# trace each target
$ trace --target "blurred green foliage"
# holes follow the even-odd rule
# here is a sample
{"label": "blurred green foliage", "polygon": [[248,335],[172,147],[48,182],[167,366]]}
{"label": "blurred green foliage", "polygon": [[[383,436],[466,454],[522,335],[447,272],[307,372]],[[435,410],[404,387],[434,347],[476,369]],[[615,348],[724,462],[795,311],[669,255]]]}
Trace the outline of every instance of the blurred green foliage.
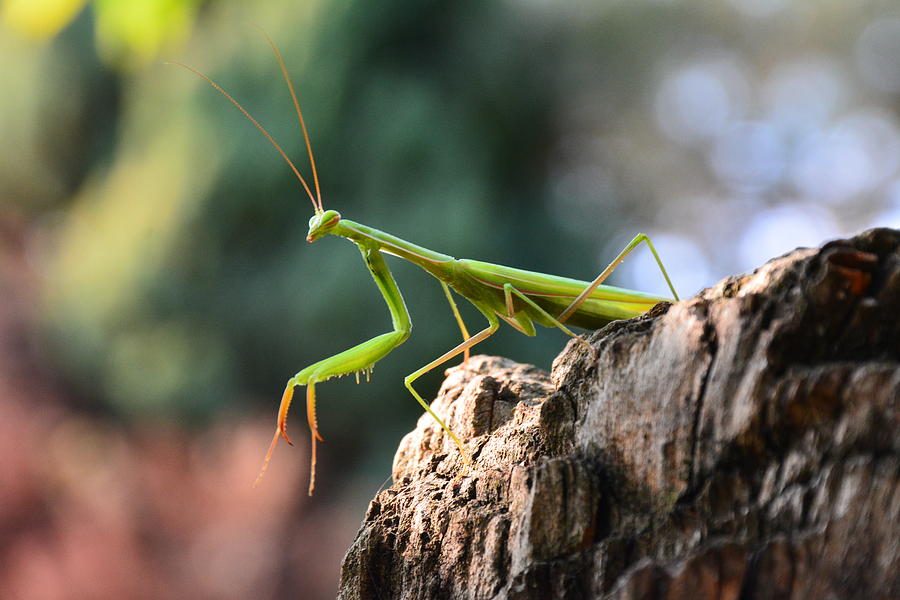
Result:
{"label": "blurred green foliage", "polygon": [[[143,67],[156,58],[162,49],[180,46],[189,36],[201,0],[91,0],[90,5],[94,23],[94,35],[98,52],[108,63],[120,68],[133,69]],[[2,4],[2,21],[9,29],[26,38],[41,40],[54,36],[75,19],[89,0],[4,0]]]}

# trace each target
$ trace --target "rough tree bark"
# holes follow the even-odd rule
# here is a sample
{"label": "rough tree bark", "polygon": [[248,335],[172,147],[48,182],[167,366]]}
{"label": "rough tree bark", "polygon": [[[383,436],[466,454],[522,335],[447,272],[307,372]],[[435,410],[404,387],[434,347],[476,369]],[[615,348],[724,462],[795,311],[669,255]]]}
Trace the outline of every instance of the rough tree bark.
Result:
{"label": "rough tree bark", "polygon": [[660,304],[643,317],[611,324],[588,337],[595,353],[573,340],[554,362],[552,374],[501,358],[473,356],[466,366],[451,369],[433,406],[467,442],[475,463],[466,471],[456,450],[426,414],[400,444],[393,470],[395,484],[372,500],[363,525],[343,564],[340,599],[541,598],[900,598],[900,512],[898,408],[900,393],[900,231],[878,229],[813,250],[802,249],[771,261],[752,274],[727,279],[691,299],[672,305]]}

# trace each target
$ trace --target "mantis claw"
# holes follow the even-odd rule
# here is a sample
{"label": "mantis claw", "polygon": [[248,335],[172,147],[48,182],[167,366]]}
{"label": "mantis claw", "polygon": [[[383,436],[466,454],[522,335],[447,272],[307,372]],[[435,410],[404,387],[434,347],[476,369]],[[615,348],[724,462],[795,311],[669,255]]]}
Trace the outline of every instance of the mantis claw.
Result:
{"label": "mantis claw", "polygon": [[316,455],[316,440],[324,442],[324,440],[318,432],[315,414],[315,381],[307,381],[307,412],[308,422],[311,433],[311,449],[310,472],[310,479],[308,491],[308,495],[312,497],[315,487]]}
{"label": "mantis claw", "polygon": [[324,438],[320,435],[317,429],[317,422],[315,414],[315,396],[314,385],[311,381],[307,386],[307,414],[309,427],[313,437],[319,441],[324,442]]}
{"label": "mantis claw", "polygon": [[281,432],[277,426],[274,435],[264,459],[262,466],[253,485],[254,488],[258,486],[262,479],[267,469]]}
{"label": "mantis claw", "polygon": [[287,420],[288,413],[292,400],[294,392],[294,386],[292,381],[287,385],[283,394],[279,409],[276,433],[276,439],[279,433],[288,444],[293,446],[293,444],[286,432]]}
{"label": "mantis claw", "polygon": [[288,436],[285,428],[281,427],[278,432],[288,444],[292,446],[294,445],[290,438]]}
{"label": "mantis claw", "polygon": [[288,444],[294,446],[286,432],[286,421],[293,395],[294,389],[293,383],[289,382],[284,391],[279,409],[276,427],[273,437],[264,459],[263,464],[257,477],[253,485],[255,487],[260,483],[267,469],[275,448],[277,444],[279,437],[283,437]]}

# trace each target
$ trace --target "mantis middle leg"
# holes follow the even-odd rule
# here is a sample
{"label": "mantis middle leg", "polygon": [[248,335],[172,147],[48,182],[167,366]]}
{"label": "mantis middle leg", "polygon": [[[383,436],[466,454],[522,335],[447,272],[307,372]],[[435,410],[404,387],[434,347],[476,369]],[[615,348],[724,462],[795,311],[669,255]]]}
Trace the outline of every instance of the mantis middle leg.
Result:
{"label": "mantis middle leg", "polygon": [[[451,293],[449,286],[441,280],[440,282],[441,286],[450,305],[452,311],[457,322],[464,341],[471,337],[467,329],[460,313]],[[463,365],[467,362],[470,356],[470,351],[468,347],[464,351],[464,356]]]}
{"label": "mantis middle leg", "polygon": [[473,346],[490,337],[499,327],[499,321],[496,315],[489,309],[479,308],[489,322],[488,327],[470,337],[449,351],[404,378],[404,384],[419,403],[438,423],[445,432],[451,437],[458,447],[466,464],[470,464],[471,460],[459,439],[440,418],[432,410],[426,401],[417,393],[411,384],[420,376],[461,353],[466,352]]}
{"label": "mantis middle leg", "polygon": [[602,282],[606,279],[633,249],[642,242],[646,243],[651,251],[672,293],[675,300],[679,300],[678,296],[657,252],[648,236],[644,234],[638,234],[597,277],[572,302],[557,318],[559,322],[564,323]]}

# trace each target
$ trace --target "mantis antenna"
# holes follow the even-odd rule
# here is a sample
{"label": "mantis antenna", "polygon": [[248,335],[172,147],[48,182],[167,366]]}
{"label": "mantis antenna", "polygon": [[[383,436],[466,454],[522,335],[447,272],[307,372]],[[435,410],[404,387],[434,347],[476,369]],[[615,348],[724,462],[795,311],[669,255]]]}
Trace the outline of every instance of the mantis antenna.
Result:
{"label": "mantis antenna", "polygon": [[318,202],[318,212],[324,212],[318,176],[315,162],[307,129],[295,90],[286,68],[283,58],[277,46],[268,34],[262,28],[257,27],[269,44],[274,54],[289,89],[302,131],[307,149],[313,175],[316,194]]}
{"label": "mantis antenna", "polygon": [[[203,79],[233,104],[270,142],[289,165],[304,188],[314,207],[314,211],[318,214],[323,212],[320,195],[318,205],[307,183],[294,164],[281,147],[258,121],[251,116],[248,111],[227,92],[203,73],[189,66],[179,62],[170,61],[166,63],[182,67]],[[306,129],[301,116],[301,123],[308,148],[310,148],[310,158],[312,154],[308,137],[306,133]],[[299,115],[299,107],[291,85],[291,91]],[[318,180],[316,176],[316,187],[318,192]],[[313,171],[315,176],[315,166],[313,161]],[[279,54],[279,62],[281,62]]]}

